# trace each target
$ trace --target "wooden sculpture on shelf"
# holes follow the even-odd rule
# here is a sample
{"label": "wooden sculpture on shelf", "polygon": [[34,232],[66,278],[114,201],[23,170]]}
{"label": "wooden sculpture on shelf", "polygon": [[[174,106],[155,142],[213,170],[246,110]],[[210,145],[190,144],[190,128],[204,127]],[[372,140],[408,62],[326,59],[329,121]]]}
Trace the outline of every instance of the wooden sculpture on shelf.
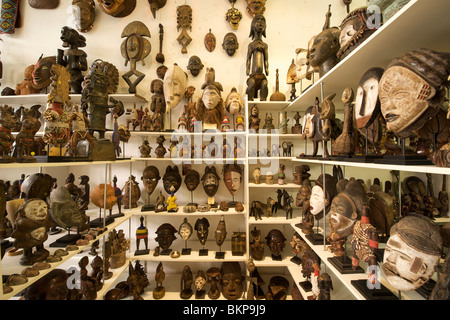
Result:
{"label": "wooden sculpture on shelf", "polygon": [[376,24],[372,23],[369,29],[368,24],[368,20],[372,18],[368,11],[366,5],[350,12],[342,22],[340,26],[341,31],[339,41],[340,45],[340,49],[337,53],[337,59],[342,60],[347,56],[361,44],[371,35],[377,30]]}
{"label": "wooden sculpture on shelf", "polygon": [[131,175],[127,181],[122,189],[124,208],[127,209],[131,208],[135,208],[137,207],[137,203],[140,198],[141,194],[140,188],[135,176]]}
{"label": "wooden sculpture on shelf", "polygon": [[351,240],[351,244],[353,249],[352,264],[352,269],[357,270],[359,266],[359,261],[361,261],[368,264],[368,273],[373,285],[377,279],[374,279],[372,272],[377,265],[377,254],[379,241],[377,231],[374,226],[370,222],[370,208],[368,204],[363,204],[361,210],[361,219],[355,222],[353,229],[353,234]]}
{"label": "wooden sculpture on shelf", "polygon": [[384,254],[382,267],[385,277],[395,289],[403,291],[416,290],[425,284],[435,272],[435,268],[438,264],[443,250],[443,240],[438,227],[433,221],[426,217],[418,216],[405,216],[391,228],[391,235],[387,242]]}
{"label": "wooden sculpture on shelf", "polygon": [[113,17],[121,18],[130,15],[134,10],[136,6],[136,0],[97,0],[97,2],[99,2],[101,10],[105,13]]}
{"label": "wooden sculpture on shelf", "polygon": [[15,160],[10,154],[13,143],[15,139],[11,132],[16,123],[17,122],[13,116],[13,108],[6,105],[4,106],[0,106],[0,162],[3,163],[14,162]]}
{"label": "wooden sculpture on shelf", "polygon": [[281,261],[282,259],[282,253],[285,246],[285,243],[286,239],[281,231],[277,229],[274,229],[270,230],[266,237],[267,244],[271,252],[271,254],[272,260],[277,261]]}
{"label": "wooden sculpture on shelf", "polygon": [[[130,70],[121,76],[123,78],[129,87],[129,93],[136,93],[136,86],[142,81],[145,76],[145,74],[137,70],[137,62],[142,61],[142,65],[146,65],[144,59],[151,53],[151,46],[150,41],[144,37],[151,37],[149,29],[141,21],[135,21],[128,24],[122,31],[121,38],[126,38],[121,45],[121,53],[125,61],[125,67],[130,61]],[[133,75],[137,78],[132,83],[130,79]]]}
{"label": "wooden sculpture on shelf", "polygon": [[153,298],[156,299],[162,299],[165,295],[165,288],[166,287],[162,286],[163,282],[165,279],[165,274],[162,262],[160,262],[157,267],[155,275],[156,286],[154,290],[153,291]]}
{"label": "wooden sculpture on shelf", "polygon": [[329,18],[331,15],[330,11],[327,11],[327,18],[322,32],[316,35],[309,50],[308,58],[309,64],[313,69],[318,71],[320,77],[322,77],[329,71],[338,63],[338,59],[336,55],[340,48],[339,41],[340,34],[341,30],[336,27],[329,28]]}
{"label": "wooden sculpture on shelf", "polygon": [[279,90],[279,73],[277,68],[276,70],[276,87],[275,91],[270,97],[270,101],[284,101],[286,100],[286,96],[282,93]]}
{"label": "wooden sculpture on shelf", "polygon": [[72,134],[70,142],[70,151],[73,156],[77,156],[77,146],[80,141],[87,140],[92,148],[94,147],[94,143],[93,139],[89,133],[88,129],[90,125],[89,120],[84,113],[79,111],[79,106],[75,104],[73,111],[68,118],[69,129]]}
{"label": "wooden sculpture on shelf", "polygon": [[[20,260],[20,265],[32,265],[36,262],[44,261],[49,255],[49,251],[44,248],[44,243],[48,238],[47,232],[52,225],[48,211],[48,206],[45,201],[37,198],[33,198],[25,201],[18,209],[14,229],[10,237],[15,238],[14,247],[23,249],[23,254]],[[35,247],[36,251],[32,251]]]}
{"label": "wooden sculpture on shelf", "polygon": [[299,80],[297,76],[297,66],[294,61],[294,59],[293,58],[290,66],[289,66],[287,74],[287,78],[286,83],[291,85],[291,94],[289,102],[290,101],[294,101],[296,98],[295,92],[296,94],[295,84],[299,82]]}
{"label": "wooden sculpture on shelf", "polygon": [[[70,97],[69,96],[69,81],[71,77],[69,71],[63,66],[56,64],[52,66],[52,89],[48,97],[48,106],[43,115],[45,122],[43,141],[49,146],[62,148],[70,140],[70,133],[68,119],[68,114],[65,107],[69,104]],[[62,155],[61,153],[55,155]]]}
{"label": "wooden sculpture on shelf", "polygon": [[342,132],[336,139],[334,145],[334,152],[339,155],[345,156],[349,156],[354,154],[356,147],[355,132],[353,128],[353,108],[352,104],[354,96],[353,90],[349,87],[344,90],[342,97],[342,101],[345,106],[344,116],[344,120]]}
{"label": "wooden sculpture on shelf", "polygon": [[249,77],[247,81],[247,88],[246,93],[249,101],[253,101],[257,96],[260,91],[260,101],[266,101],[268,94],[268,82],[266,76],[270,75],[269,74],[268,49],[268,45],[261,39],[266,36],[266,22],[265,18],[262,14],[258,14],[252,19],[250,35],[252,41],[248,46],[246,65],[246,73]]}
{"label": "wooden sculpture on shelf", "polygon": [[241,267],[239,262],[223,262],[220,269],[220,277],[221,291],[224,297],[229,300],[237,300],[242,296],[243,292],[243,283],[245,278],[242,274]]}
{"label": "wooden sculpture on shelf", "polygon": [[192,287],[191,289],[193,282],[193,274],[189,266],[185,265],[182,271],[181,283],[180,294],[180,298],[183,299],[188,299],[192,296],[193,292]]}
{"label": "wooden sculpture on shelf", "polygon": [[40,93],[40,90],[34,87],[33,86],[33,78],[32,73],[35,67],[35,65],[31,65],[25,68],[24,76],[24,80],[21,83],[16,85],[15,94],[16,95],[22,95],[35,94]]}
{"label": "wooden sculpture on shelf", "polygon": [[56,56],[51,56],[43,57],[41,56],[35,65],[32,75],[33,79],[32,83],[33,87],[42,91],[47,89],[51,82],[51,73],[50,73],[52,65],[56,63]]}
{"label": "wooden sculpture on shelf", "polygon": [[177,7],[177,32],[182,28],[181,33],[178,37],[177,40],[182,47],[181,53],[186,54],[187,52],[187,46],[191,43],[192,39],[187,32],[188,28],[192,32],[192,8],[188,5],[185,4]]}
{"label": "wooden sculpture on shelf", "polygon": [[84,79],[82,72],[88,70],[87,58],[87,54],[78,47],[86,47],[86,38],[78,33],[76,30],[66,26],[61,29],[61,36],[60,38],[63,42],[63,47],[69,48],[65,50],[58,49],[57,63],[66,67],[70,74],[71,78],[69,82],[71,87],[71,91],[78,94],[82,92],[82,87],[81,85]]}

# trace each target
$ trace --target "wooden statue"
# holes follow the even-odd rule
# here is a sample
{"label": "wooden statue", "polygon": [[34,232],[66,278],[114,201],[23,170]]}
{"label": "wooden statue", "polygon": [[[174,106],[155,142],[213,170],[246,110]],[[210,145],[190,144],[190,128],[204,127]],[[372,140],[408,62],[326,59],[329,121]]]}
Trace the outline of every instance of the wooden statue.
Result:
{"label": "wooden statue", "polygon": [[338,62],[337,53],[340,48],[339,42],[340,34],[341,30],[336,27],[329,28],[329,18],[331,14],[329,10],[327,13],[327,20],[323,29],[322,32],[315,36],[309,51],[308,60],[311,67],[319,72],[319,77],[321,77],[334,67]]}
{"label": "wooden statue", "polygon": [[[137,62],[142,61],[142,65],[146,65],[144,59],[150,54],[151,48],[150,42],[144,37],[151,37],[149,29],[141,21],[134,21],[127,25],[122,32],[121,38],[126,38],[121,45],[121,53],[125,60],[125,67],[130,61],[130,70],[121,76],[129,86],[129,93],[136,93],[136,86],[142,81],[145,76],[146,75],[136,69]],[[133,75],[137,78],[132,83],[130,79]]]}
{"label": "wooden statue", "polygon": [[[10,237],[15,238],[14,245],[15,248],[23,248],[23,255],[19,261],[21,265],[32,265],[36,262],[44,261],[49,255],[49,251],[44,248],[44,242],[47,240],[48,236],[47,232],[52,225],[48,211],[48,205],[44,200],[33,198],[25,201],[18,209],[14,229]],[[33,248],[37,249],[33,252]]]}
{"label": "wooden statue", "polygon": [[180,293],[180,298],[184,299],[188,299],[192,296],[193,292],[192,288],[191,287],[193,283],[193,275],[191,270],[189,266],[185,265],[182,272],[181,284]]}
{"label": "wooden statue", "polygon": [[65,50],[58,49],[57,63],[62,65],[67,68],[71,76],[70,83],[72,93],[76,93],[78,94],[82,92],[82,87],[81,85],[84,79],[82,72],[88,70],[87,59],[87,54],[79,48],[86,46],[86,38],[78,33],[76,30],[66,26],[61,29],[61,36],[60,38],[63,42],[63,47],[69,48]]}
{"label": "wooden statue", "polygon": [[24,74],[24,80],[19,84],[17,84],[15,91],[15,95],[22,95],[35,94],[40,93],[40,90],[34,87],[33,87],[32,83],[33,79],[32,73],[35,67],[35,65],[29,65],[31,66],[26,67]]}
{"label": "wooden statue", "polygon": [[253,41],[248,46],[246,66],[246,73],[249,77],[247,81],[247,89],[246,93],[249,101],[253,101],[257,96],[259,90],[260,93],[260,101],[266,101],[268,94],[268,82],[266,78],[269,74],[268,51],[268,46],[261,38],[266,36],[266,22],[265,18],[262,14],[258,14],[252,19],[250,35]]}
{"label": "wooden statue", "polygon": [[286,100],[286,96],[282,93],[279,90],[279,76],[278,69],[276,69],[276,87],[275,91],[270,97],[270,101],[284,101]]}
{"label": "wooden statue", "polygon": [[126,182],[123,188],[122,189],[124,208],[127,209],[132,208],[136,208],[138,200],[140,199],[141,193],[139,186],[139,184],[136,180],[135,176],[131,175],[131,176]]}
{"label": "wooden statue", "polygon": [[162,262],[160,262],[157,267],[155,275],[156,286],[154,290],[153,291],[153,298],[156,299],[162,299],[165,295],[165,287],[161,286],[165,278],[165,274]]}
{"label": "wooden statue", "polygon": [[336,138],[333,149],[336,154],[341,155],[353,155],[355,151],[356,147],[355,133],[353,127],[353,108],[352,104],[354,96],[353,90],[349,87],[344,90],[342,97],[342,101],[345,106],[344,117],[344,121],[342,133]]}
{"label": "wooden statue", "polygon": [[88,140],[92,149],[94,146],[94,142],[92,138],[88,132],[89,125],[89,120],[85,114],[79,111],[79,106],[75,104],[74,110],[71,114],[68,119],[70,133],[72,131],[72,135],[70,143],[71,152],[73,156],[77,156],[77,146],[78,142],[84,140]]}
{"label": "wooden statue", "polygon": [[16,123],[17,122],[13,116],[13,108],[6,105],[4,106],[0,106],[0,162],[3,163],[14,162],[15,160],[10,154],[13,142],[15,141],[15,137],[11,133],[12,130]]}

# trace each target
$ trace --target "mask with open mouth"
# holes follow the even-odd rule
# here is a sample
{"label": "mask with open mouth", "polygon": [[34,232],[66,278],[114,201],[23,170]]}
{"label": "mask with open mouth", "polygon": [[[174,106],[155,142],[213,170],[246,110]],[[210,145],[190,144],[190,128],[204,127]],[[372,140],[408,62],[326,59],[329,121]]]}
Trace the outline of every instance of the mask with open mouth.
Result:
{"label": "mask with open mouth", "polygon": [[127,16],[133,12],[136,6],[136,0],[96,0],[98,1],[103,12],[114,17],[123,17]]}

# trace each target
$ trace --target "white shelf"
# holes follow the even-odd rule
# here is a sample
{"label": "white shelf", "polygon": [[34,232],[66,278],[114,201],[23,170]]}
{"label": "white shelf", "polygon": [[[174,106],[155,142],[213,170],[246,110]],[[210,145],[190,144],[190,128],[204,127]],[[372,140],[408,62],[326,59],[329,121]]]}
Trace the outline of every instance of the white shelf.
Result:
{"label": "white shelf", "polygon": [[[127,213],[122,217],[116,218],[114,222],[108,225],[108,230],[91,241],[87,245],[79,246],[77,250],[71,251],[65,256],[63,256],[61,261],[55,263],[51,263],[51,268],[40,271],[39,276],[28,278],[28,282],[22,285],[16,286],[12,286],[13,290],[10,294],[0,295],[0,300],[7,300],[13,297],[41,278],[45,275],[70,259],[85,249],[90,247],[94,242],[101,239],[105,236],[107,236],[109,231],[115,228],[132,217],[132,214]],[[15,273],[19,273],[27,266],[21,266],[19,262],[21,255],[15,256],[8,256],[7,252],[1,261],[2,265],[2,275],[10,275]],[[48,244],[63,236],[64,232],[50,236],[46,243]],[[47,248],[52,255],[58,248]],[[19,267],[21,271],[17,271]]]}
{"label": "white shelf", "polygon": [[122,160],[118,159],[114,161],[89,161],[67,162],[45,162],[23,163],[14,162],[12,163],[0,163],[0,169],[27,168],[53,167],[59,167],[88,166],[97,165],[112,164],[116,164],[129,163],[135,161],[132,159],[124,159]]}
{"label": "white shelf", "polygon": [[[324,84],[324,97],[335,92],[338,98],[346,87],[352,87],[355,92],[359,81],[365,71],[373,67],[380,67],[384,68],[395,58],[406,52],[422,48],[450,52],[450,43],[447,39],[450,28],[450,19],[447,18],[450,11],[450,2],[446,0],[412,0],[406,5],[356,49],[321,78],[316,80],[314,84],[283,110],[288,111],[303,111],[314,103],[316,97],[321,98],[321,83]],[[343,109],[343,104],[336,98],[334,102],[337,110]]]}
{"label": "white shelf", "polygon": [[184,206],[179,206],[179,210],[176,212],[169,212],[165,211],[161,212],[147,211],[142,212],[141,207],[130,209],[126,212],[137,216],[168,216],[172,217],[175,216],[182,217],[211,216],[215,215],[222,216],[220,215],[229,216],[245,216],[247,213],[246,209],[242,212],[238,212],[233,208],[231,208],[227,211],[220,211],[222,210],[213,211],[199,212],[199,211],[191,213],[185,213],[183,210]]}
{"label": "white shelf", "polygon": [[282,185],[280,184],[275,183],[273,184],[262,183],[258,184],[251,182],[252,183],[248,183],[248,187],[251,188],[271,188],[278,189],[282,188],[287,189],[296,189],[301,187],[302,186],[297,184],[291,183],[287,183]]}
{"label": "white shelf", "polygon": [[338,165],[350,167],[366,168],[371,169],[390,170],[394,170],[411,172],[428,173],[437,174],[450,175],[450,168],[443,167],[439,167],[435,165],[419,165],[421,166],[413,165],[398,165],[382,164],[368,163],[352,162],[332,160],[320,160],[320,158],[316,159],[311,159],[293,158],[292,161],[295,162],[308,163],[312,163],[330,165]]}
{"label": "white shelf", "polygon": [[167,162],[171,161],[177,164],[185,163],[190,164],[190,163],[195,164],[210,163],[219,164],[223,164],[236,162],[241,163],[245,163],[246,158],[172,158],[168,157],[162,158],[153,157],[147,158],[143,158],[133,157],[132,160],[135,161],[156,161]]}
{"label": "white shelf", "polygon": [[[159,137],[160,135],[174,137],[187,136],[192,137],[201,136],[199,137],[208,136],[206,137],[217,135],[222,135],[226,137],[229,136],[245,136],[247,132],[243,131],[235,131],[223,132],[219,131],[215,132],[210,131],[200,132],[177,131],[168,132],[166,131],[161,132],[141,131],[134,131],[130,130],[131,136],[154,137]],[[112,133],[112,130],[107,132]]]}

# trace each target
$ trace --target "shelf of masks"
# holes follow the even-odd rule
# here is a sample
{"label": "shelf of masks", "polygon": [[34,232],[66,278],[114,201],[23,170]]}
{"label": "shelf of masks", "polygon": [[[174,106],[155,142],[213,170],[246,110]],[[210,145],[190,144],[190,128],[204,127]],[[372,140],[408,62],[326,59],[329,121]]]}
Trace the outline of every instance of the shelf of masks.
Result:
{"label": "shelf of masks", "polygon": [[[6,294],[0,294],[0,300],[8,300],[19,294],[29,286],[53,270],[57,268],[75,256],[91,246],[95,241],[99,240],[108,235],[109,231],[114,229],[132,217],[131,213],[125,213],[123,217],[115,218],[114,222],[107,226],[107,231],[101,234],[87,244],[87,245],[79,245],[77,250],[69,251],[67,255],[63,256],[61,261],[51,263],[51,268],[43,270],[40,270],[39,275],[35,277],[27,277],[28,281],[22,285],[12,286],[13,291]],[[2,274],[5,275],[19,274],[28,266],[22,266],[19,262],[21,255],[9,256],[8,254],[9,248],[1,262],[2,266],[1,265]],[[66,234],[66,230],[56,234],[50,235],[45,244],[49,245]],[[51,256],[57,249],[65,249],[63,248],[51,248],[44,246],[49,251]],[[14,239],[7,238],[6,240],[14,241]]]}
{"label": "shelf of masks", "polygon": [[[144,300],[176,300],[181,301],[185,300],[194,301],[207,301],[211,300],[228,301],[233,301],[231,300],[227,300],[221,292],[220,295],[217,299],[212,299],[207,296],[211,286],[209,282],[207,282],[203,289],[206,293],[203,299],[197,299],[195,295],[196,293],[196,288],[193,283],[192,286],[193,295],[188,299],[182,299],[180,296],[181,273],[170,273],[166,272],[164,281],[161,283],[165,290],[165,294],[163,298],[159,299],[155,299],[153,296],[153,292],[156,287],[155,274],[153,273],[147,273],[147,279],[149,280],[149,284],[141,295]],[[279,274],[272,274],[269,273],[263,274],[261,276],[265,282],[263,286],[263,291],[267,293],[267,286],[272,276],[276,276]],[[244,284],[244,291],[242,295],[238,300],[247,300],[248,281],[246,286]],[[127,281],[128,273],[123,273],[117,281]],[[218,307],[216,314],[220,316],[226,309]],[[198,270],[196,268],[190,267],[195,279]],[[133,296],[129,295],[122,300],[133,300]],[[290,292],[292,281],[288,275],[287,278],[290,283],[289,292]],[[292,300],[291,294],[287,294],[287,300]],[[221,286],[218,282],[218,289],[221,290]],[[206,276],[206,268],[199,268],[204,270]],[[220,263],[216,266],[220,268]],[[219,310],[223,309],[223,311]]]}
{"label": "shelf of masks", "polygon": [[[225,132],[217,131],[192,132],[186,131],[164,131],[160,132],[146,131],[134,131],[130,130],[131,136],[152,137],[159,137],[160,135],[178,138],[186,136],[191,137],[209,137],[217,135],[221,135],[225,137],[230,136],[230,137],[239,136],[245,136],[247,132],[243,131],[229,131]],[[106,133],[113,133],[110,130]],[[171,142],[171,139],[166,140]]]}
{"label": "shelf of masks", "polygon": [[[248,259],[247,254],[239,255],[233,255],[231,249],[231,240],[225,240],[220,249],[214,240],[207,240],[204,248],[208,252],[204,255],[200,255],[200,250],[203,249],[195,234],[186,242],[180,238],[174,241],[170,248],[172,253],[165,255],[161,254],[154,256],[155,250],[149,247],[149,253],[147,254],[136,255],[134,250],[136,246],[132,246],[132,251],[127,255],[127,259],[130,261],[138,260],[142,262],[148,261],[157,262],[175,262],[180,263],[197,262],[201,263],[212,262],[216,262],[220,263],[226,261],[246,262]],[[187,247],[191,249],[190,254],[181,254],[183,249]],[[224,253],[223,258],[216,258],[216,252],[220,252]],[[142,242],[139,249],[144,250],[144,244]]]}
{"label": "shelf of masks", "polygon": [[[44,106],[47,104],[48,94],[31,94],[27,95],[18,95],[4,96],[0,96],[0,104],[13,106],[13,107],[22,105],[26,106],[30,106],[40,104]],[[134,94],[109,94],[107,98],[113,98],[120,101],[125,104],[132,103],[141,103],[143,104],[149,102],[144,98]],[[81,104],[81,94],[71,94],[70,99],[72,104]]]}
{"label": "shelf of masks", "polygon": [[118,159],[114,161],[76,161],[70,162],[72,161],[62,162],[39,162],[21,163],[17,162],[7,163],[0,163],[0,169],[26,168],[54,167],[81,166],[103,165],[108,164],[120,164],[134,162],[134,159]]}
{"label": "shelf of masks", "polygon": [[426,173],[446,175],[450,175],[450,168],[443,167],[439,167],[435,165],[405,165],[383,164],[371,163],[353,162],[333,160],[325,160],[318,157],[315,159],[297,158],[293,158],[292,161],[295,162],[316,164],[335,165],[372,169],[387,170],[393,170],[410,172],[419,173]]}
{"label": "shelf of masks", "polygon": [[[450,2],[446,0],[436,0],[432,1],[422,0],[412,0],[400,10],[366,40],[333,68],[319,79],[282,111],[303,111],[314,104],[315,98],[324,98],[334,92],[339,98],[346,87],[351,87],[355,92],[362,74],[368,69],[376,66],[384,68],[395,58],[406,52],[422,48],[427,48],[432,50],[450,52],[450,42],[446,40],[450,29],[450,21],[446,16],[450,9]],[[343,103],[338,102],[336,108],[343,108]],[[321,97],[321,83],[323,83],[323,97]]]}
{"label": "shelf of masks", "polygon": [[244,207],[244,211],[240,212],[236,211],[235,208],[231,208],[227,211],[218,210],[214,210],[190,212],[184,212],[184,206],[178,206],[178,211],[176,212],[160,211],[162,212],[148,211],[141,211],[142,207],[140,207],[129,209],[128,208],[126,212],[135,216],[145,216],[149,217],[156,216],[160,217],[163,216],[168,216],[172,217],[176,216],[181,217],[185,217],[210,216],[214,215],[221,216],[221,215],[228,216],[246,216],[248,212]]}
{"label": "shelf of masks", "polygon": [[[358,300],[367,300],[353,285],[352,280],[367,280],[368,278],[367,272],[359,273],[342,274],[334,265],[329,262],[328,258],[334,258],[333,254],[325,249],[323,244],[315,245],[308,240],[302,230],[293,224],[292,227],[321,259],[322,263],[325,263],[327,272],[329,271],[333,273],[336,278],[339,279],[356,298]],[[378,263],[378,272],[379,272],[377,280],[396,296],[399,297],[399,292],[393,288],[391,284],[386,280],[380,263]],[[401,300],[425,300],[420,294],[415,291],[409,291],[407,292],[401,292]],[[360,261],[360,266],[363,270],[367,270],[367,264]],[[350,251],[348,248],[350,239],[347,239],[347,250]],[[351,259],[351,252],[347,254]]]}

